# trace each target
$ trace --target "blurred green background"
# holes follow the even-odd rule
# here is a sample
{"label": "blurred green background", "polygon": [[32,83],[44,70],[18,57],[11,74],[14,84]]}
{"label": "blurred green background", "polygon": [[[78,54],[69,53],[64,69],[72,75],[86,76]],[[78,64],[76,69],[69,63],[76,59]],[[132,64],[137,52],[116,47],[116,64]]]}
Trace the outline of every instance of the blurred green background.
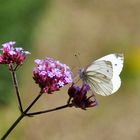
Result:
{"label": "blurred green background", "polygon": [[[139,109],[140,103],[139,99],[140,99],[140,45],[140,0],[101,0],[71,0],[67,1],[63,0],[20,0],[8,1],[0,0],[0,43],[13,40],[17,42],[17,46],[21,46],[32,53],[17,74],[18,74],[19,85],[24,106],[24,109],[35,98],[39,91],[38,85],[34,84],[32,77],[32,72],[34,65],[34,59],[49,56],[59,60],[68,65],[75,71],[75,69],[78,65],[76,58],[74,56],[75,53],[80,53],[79,60],[84,67],[94,60],[108,54],[119,52],[124,53],[125,59],[123,72],[121,73],[122,85],[119,91],[115,94],[108,97],[96,96],[100,106],[85,111],[75,108],[67,109],[52,113],[31,118],[25,118],[8,137],[9,140],[47,140],[86,140],[106,140],[104,139],[113,140],[140,140],[140,113]],[[6,66],[0,66],[0,136],[2,135],[18,116],[19,112],[10,74]],[[52,108],[59,105],[63,105],[67,99],[67,86],[60,91],[52,95],[45,94],[36,105],[33,109],[33,111],[48,108]]]}

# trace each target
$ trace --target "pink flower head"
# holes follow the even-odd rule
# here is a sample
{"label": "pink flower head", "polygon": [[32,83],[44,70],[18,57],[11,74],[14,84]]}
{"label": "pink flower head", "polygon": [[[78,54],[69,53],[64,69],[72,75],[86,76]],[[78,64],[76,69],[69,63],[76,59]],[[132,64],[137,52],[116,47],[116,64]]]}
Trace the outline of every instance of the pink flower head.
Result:
{"label": "pink flower head", "polygon": [[14,44],[15,46],[16,42],[11,42],[13,41],[2,44],[3,48],[1,49],[3,52],[3,54],[0,54],[0,64],[12,64],[17,63],[15,64],[19,65],[23,64],[24,60],[25,60],[27,55],[31,53],[27,51],[22,50],[24,49],[22,48],[14,48]]}
{"label": "pink flower head", "polygon": [[72,73],[70,69],[67,65],[63,64],[58,61],[54,60],[51,58],[45,58],[47,59],[39,60],[40,59],[35,60],[35,62],[37,65],[38,66],[34,68],[33,73],[34,77],[33,78],[38,85],[39,83],[40,89],[41,87],[41,92],[48,93],[53,93],[51,92],[56,91],[58,90],[65,85],[69,83],[72,83]]}
{"label": "pink flower head", "polygon": [[86,108],[93,107],[97,105],[97,102],[94,94],[92,94],[92,95],[88,97],[87,94],[90,89],[89,85],[85,84],[82,85],[82,87],[77,86],[73,84],[69,89],[68,92],[69,95],[72,99],[72,105],[75,105],[73,106],[78,107],[82,109],[86,110]]}

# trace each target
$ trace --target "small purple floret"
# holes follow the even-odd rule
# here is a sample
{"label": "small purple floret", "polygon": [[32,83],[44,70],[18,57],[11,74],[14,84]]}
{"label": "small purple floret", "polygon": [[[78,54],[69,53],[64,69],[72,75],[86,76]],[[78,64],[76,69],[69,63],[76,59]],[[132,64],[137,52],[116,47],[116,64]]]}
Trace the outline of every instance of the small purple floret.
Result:
{"label": "small purple floret", "polygon": [[9,42],[2,44],[3,48],[1,49],[0,50],[2,50],[3,54],[0,54],[0,64],[12,64],[16,63],[18,65],[24,64],[23,63],[25,60],[27,55],[31,53],[27,51],[22,50],[24,49],[22,48],[14,48],[14,44],[15,46],[16,42],[9,41],[11,42]]}
{"label": "small purple floret", "polygon": [[[40,89],[41,87],[41,92],[46,93],[51,93],[58,90],[65,85],[69,83],[72,83],[73,79],[72,81],[72,73],[70,69],[67,65],[63,64],[58,61],[55,60],[51,58],[47,58],[45,59],[41,59],[43,60],[36,59],[35,62],[37,65],[38,66],[34,68],[33,72],[34,76],[33,78],[38,85],[39,83]],[[68,74],[65,73],[70,73]]]}

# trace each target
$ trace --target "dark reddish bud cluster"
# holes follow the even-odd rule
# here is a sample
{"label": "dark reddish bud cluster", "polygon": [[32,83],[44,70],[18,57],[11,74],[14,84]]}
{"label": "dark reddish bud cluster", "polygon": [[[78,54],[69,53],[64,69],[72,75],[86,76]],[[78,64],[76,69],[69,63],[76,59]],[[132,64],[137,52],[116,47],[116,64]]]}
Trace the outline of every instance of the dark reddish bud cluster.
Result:
{"label": "dark reddish bud cluster", "polygon": [[77,86],[73,84],[69,89],[68,92],[69,95],[72,99],[72,105],[75,105],[73,106],[78,107],[85,110],[86,108],[93,107],[97,105],[97,102],[94,94],[92,94],[92,95],[88,97],[87,94],[90,89],[89,85],[85,84],[82,85],[82,87]]}

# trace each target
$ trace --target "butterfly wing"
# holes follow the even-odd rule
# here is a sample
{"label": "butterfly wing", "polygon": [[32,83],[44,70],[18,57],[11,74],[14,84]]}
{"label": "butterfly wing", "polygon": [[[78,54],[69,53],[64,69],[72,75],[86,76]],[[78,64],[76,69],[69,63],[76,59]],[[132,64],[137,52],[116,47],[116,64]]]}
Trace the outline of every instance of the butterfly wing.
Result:
{"label": "butterfly wing", "polygon": [[95,61],[88,67],[87,66],[86,73],[86,81],[95,92],[103,96],[111,95],[112,94],[116,92],[119,88],[121,84],[121,81],[119,75],[122,70],[123,66],[123,61],[124,59],[122,54],[111,54],[106,56],[105,56]]}
{"label": "butterfly wing", "polygon": [[112,64],[108,61],[101,60],[101,61],[96,62],[96,61],[91,64],[86,70],[87,80],[86,80],[89,85],[90,85],[91,89],[97,93],[98,94],[103,95],[101,96],[106,96],[111,94],[113,90],[113,86],[111,80],[113,76],[113,71]]}
{"label": "butterfly wing", "polygon": [[111,80],[113,85],[113,89],[112,94],[116,92],[120,87],[121,83],[121,80],[119,76],[122,70],[124,61],[124,57],[123,54],[112,54],[105,56],[95,61],[102,61],[100,60],[106,61],[110,61],[112,63],[113,71],[113,76]]}
{"label": "butterfly wing", "polygon": [[124,57],[123,54],[112,54],[105,56],[95,61],[101,61],[101,60],[105,61],[109,61],[112,63],[113,71],[114,76],[115,75],[119,75],[122,70],[123,66]]}

